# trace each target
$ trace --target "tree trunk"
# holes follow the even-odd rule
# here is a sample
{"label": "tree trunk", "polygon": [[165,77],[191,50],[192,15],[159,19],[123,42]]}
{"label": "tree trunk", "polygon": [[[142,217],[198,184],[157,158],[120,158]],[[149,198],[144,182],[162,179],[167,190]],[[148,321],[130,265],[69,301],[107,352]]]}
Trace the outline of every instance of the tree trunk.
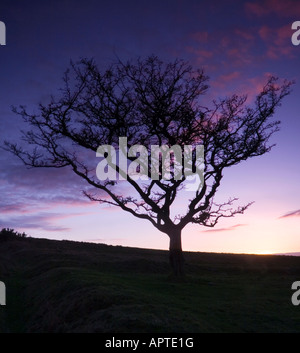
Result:
{"label": "tree trunk", "polygon": [[184,275],[184,262],[182,249],[181,240],[181,230],[175,229],[174,229],[168,234],[170,239],[169,256],[170,263],[173,273],[174,277],[183,277]]}

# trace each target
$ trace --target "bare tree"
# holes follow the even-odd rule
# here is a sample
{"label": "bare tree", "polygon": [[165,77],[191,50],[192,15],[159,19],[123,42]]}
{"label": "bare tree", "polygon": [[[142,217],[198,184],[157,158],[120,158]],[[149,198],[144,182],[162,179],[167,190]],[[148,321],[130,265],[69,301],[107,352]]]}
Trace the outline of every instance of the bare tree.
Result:
{"label": "bare tree", "polygon": [[[247,96],[235,95],[212,103],[210,108],[203,106],[202,99],[208,88],[208,79],[201,70],[194,71],[189,64],[180,60],[165,64],[156,57],[152,56],[144,60],[114,64],[102,73],[93,61],[85,59],[76,64],[72,63],[64,78],[64,86],[58,98],[52,98],[48,105],[39,104],[39,114],[29,114],[24,106],[14,110],[23,117],[31,129],[23,133],[23,140],[34,148],[25,147],[9,142],[5,142],[5,148],[21,159],[29,167],[52,167],[56,168],[69,167],[92,187],[94,192],[84,192],[91,200],[116,206],[138,218],[147,220],[160,231],[167,234],[170,240],[169,254],[171,266],[175,276],[183,276],[183,261],[181,235],[183,228],[191,222],[208,227],[214,227],[221,217],[230,217],[244,212],[250,204],[233,208],[234,198],[217,205],[213,199],[221,183],[224,169],[233,166],[249,158],[262,155],[270,151],[273,146],[269,144],[270,137],[278,130],[279,122],[271,119],[284,97],[290,93],[291,82],[279,83],[278,79],[271,76],[251,106],[246,105]],[[175,179],[174,171],[166,181],[160,168],[159,178],[151,179],[151,167],[150,159],[146,169],[149,180],[137,179],[130,175],[117,163],[111,162],[119,176],[118,180],[98,180],[96,173],[96,165],[89,162],[87,151],[92,151],[94,156],[100,145],[114,146],[119,155],[119,137],[126,137],[128,149],[137,144],[149,147],[152,145],[169,146],[179,145],[183,150],[185,145],[193,146],[204,145],[204,163],[202,179],[198,186],[193,192],[184,190],[187,180],[186,175]],[[183,193],[190,198],[181,214],[173,214],[174,201]],[[127,155],[128,163],[137,160],[139,153],[136,149],[136,155]],[[139,161],[138,172],[143,166],[143,162]],[[107,158],[110,153],[105,152],[102,157]],[[171,160],[174,164],[174,156],[171,152]]]}

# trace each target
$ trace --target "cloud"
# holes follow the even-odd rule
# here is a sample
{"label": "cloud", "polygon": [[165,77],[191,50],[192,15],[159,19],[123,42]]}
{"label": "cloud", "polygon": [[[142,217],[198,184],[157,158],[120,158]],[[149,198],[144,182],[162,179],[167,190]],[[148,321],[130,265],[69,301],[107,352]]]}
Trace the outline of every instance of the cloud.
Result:
{"label": "cloud", "polygon": [[29,211],[26,204],[22,203],[17,203],[19,204],[14,203],[4,202],[6,201],[2,200],[0,202],[0,215],[2,214],[19,213],[25,213],[29,212]]}
{"label": "cloud", "polygon": [[258,30],[258,34],[260,38],[264,43],[266,47],[265,55],[268,59],[275,60],[282,59],[283,57],[294,58],[294,54],[293,48],[291,44],[291,28],[290,24],[277,28],[264,25]]}
{"label": "cloud", "polygon": [[[291,43],[291,23],[286,23],[278,26],[278,22],[269,22],[262,25],[260,21],[248,27],[241,26],[234,28],[227,28],[226,32],[216,28],[209,32],[203,31],[193,32],[187,37],[185,49],[191,56],[196,64],[204,67],[206,71],[212,75],[213,81],[224,86],[228,81],[223,83],[222,80],[225,76],[232,77],[233,82],[243,82],[251,74],[248,68],[272,61],[291,59],[295,59],[295,50]],[[240,73],[239,77],[230,75]],[[220,68],[222,68],[222,75],[220,75]],[[260,8],[260,4],[256,5]]]}
{"label": "cloud", "polygon": [[[57,213],[49,213],[41,212],[41,213],[26,215],[21,215],[10,217],[6,219],[0,218],[0,227],[3,228],[23,229],[37,229],[47,231],[67,231],[72,230],[68,227],[58,226],[54,224],[58,219],[62,219],[70,217],[70,215]],[[76,215],[71,215],[71,216],[75,216]]]}
{"label": "cloud", "polygon": [[197,42],[202,43],[207,43],[209,35],[207,31],[197,31],[199,32],[195,32],[191,34],[191,38],[196,40]]}
{"label": "cloud", "polygon": [[250,29],[240,28],[229,29],[225,32],[220,30],[216,30],[209,33],[204,31],[194,32],[189,35],[189,44],[185,49],[196,56],[195,61],[199,64],[207,64],[212,71],[220,69],[220,63],[222,66],[223,70],[230,67],[236,66],[240,67],[251,64],[252,56],[251,48],[253,48],[255,41],[255,37]]}
{"label": "cloud", "polygon": [[286,1],[278,0],[266,0],[262,1],[250,2],[245,3],[245,10],[247,14],[253,15],[259,17],[270,15],[273,16],[274,14],[280,17],[285,17],[294,16],[300,13],[300,5],[299,1],[291,0],[284,0]]}
{"label": "cloud", "polygon": [[226,74],[220,75],[217,80],[217,81],[213,83],[213,87],[216,88],[220,88],[224,89],[226,87],[234,81],[238,80],[241,76],[241,72],[237,71],[233,71],[233,72]]}
{"label": "cloud", "polygon": [[69,217],[82,215],[86,214],[91,210],[86,208],[96,205],[91,202],[80,191],[86,188],[80,179],[75,177],[70,170],[64,169],[32,169],[28,170],[23,165],[19,165],[10,159],[7,159],[2,165],[0,172],[0,227],[7,227],[24,230],[35,229],[46,231],[68,231],[72,229],[62,224],[58,224],[58,220],[65,219]]}
{"label": "cloud", "polygon": [[300,209],[298,209],[298,210],[287,213],[279,217],[279,219],[291,217],[300,217]]}
{"label": "cloud", "polygon": [[[7,227],[16,229],[19,231],[39,230],[53,232],[63,232],[72,230],[73,226],[71,222],[66,220],[68,217],[83,217],[95,212],[99,212],[98,204],[89,200],[82,192],[83,190],[92,194],[96,197],[103,199],[109,199],[109,197],[104,191],[95,189],[89,185],[82,179],[76,175],[68,168],[55,169],[43,168],[36,168],[28,169],[22,163],[0,150],[0,161],[1,165],[0,174],[0,227],[4,228]],[[110,206],[104,205],[103,210],[108,209],[112,211],[118,210],[118,208]],[[125,184],[119,183],[117,192],[126,189]]]}
{"label": "cloud", "polygon": [[[86,207],[92,204],[87,198],[83,199],[80,194],[78,196],[70,197],[71,196],[58,195],[54,196],[48,195],[36,195],[33,197],[29,198],[25,195],[23,195],[22,199],[17,200],[12,197],[7,199],[0,200],[0,214],[14,214],[12,213],[24,214],[31,213],[36,210],[40,211],[49,209],[60,206],[75,207]],[[20,192],[17,196],[20,197]]]}
{"label": "cloud", "polygon": [[254,40],[255,38],[251,30],[243,28],[236,28],[234,31],[234,32],[237,36],[241,38],[245,41],[247,41],[249,42]]}
{"label": "cloud", "polygon": [[267,41],[271,40],[272,36],[272,30],[269,26],[265,25],[263,25],[258,31],[258,33],[260,37],[263,41]]}
{"label": "cloud", "polygon": [[201,232],[218,232],[231,231],[236,229],[237,228],[248,225],[246,224],[238,224],[224,228],[210,229],[203,231]]}
{"label": "cloud", "polygon": [[57,206],[78,207],[76,206],[85,207],[90,206],[92,203],[82,194],[82,190],[88,190],[87,184],[73,173],[70,169],[66,168],[58,169],[45,169],[41,168],[27,169],[24,165],[16,163],[13,159],[5,157],[2,161],[0,172],[0,214],[11,214],[15,213],[22,214],[30,213],[43,210],[47,210]]}
{"label": "cloud", "polygon": [[102,199],[109,198],[103,191],[94,189],[77,176],[68,168],[56,169],[47,169],[39,168],[27,169],[24,165],[19,163],[13,159],[0,154],[0,163],[3,156],[0,172],[0,227],[4,228],[8,227],[21,231],[35,230],[53,232],[66,232],[72,230],[71,222],[65,220],[71,217],[86,216],[94,212],[98,212],[97,203],[90,201],[87,197],[83,195],[82,190],[93,193]]}

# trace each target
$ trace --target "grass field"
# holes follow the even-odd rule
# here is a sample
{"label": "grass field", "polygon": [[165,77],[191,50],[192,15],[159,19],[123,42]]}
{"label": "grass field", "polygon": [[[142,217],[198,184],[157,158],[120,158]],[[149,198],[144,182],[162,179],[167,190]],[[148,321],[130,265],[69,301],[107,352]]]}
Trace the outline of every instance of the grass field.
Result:
{"label": "grass field", "polygon": [[0,332],[97,332],[120,333],[180,333],[217,332],[300,332],[300,306],[293,306],[291,300],[292,292],[291,287],[293,282],[300,279],[300,257],[267,255],[245,255],[202,253],[185,253],[187,275],[185,282],[176,282],[169,277],[168,252],[162,251],[109,246],[98,244],[28,238],[16,238],[0,242],[0,280],[5,282],[7,290],[7,306],[0,306]]}

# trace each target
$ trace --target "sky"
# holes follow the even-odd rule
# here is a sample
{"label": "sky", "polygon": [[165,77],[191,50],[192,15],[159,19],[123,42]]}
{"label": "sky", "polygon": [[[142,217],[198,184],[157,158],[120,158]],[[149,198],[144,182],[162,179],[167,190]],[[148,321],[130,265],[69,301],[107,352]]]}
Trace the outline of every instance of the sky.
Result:
{"label": "sky", "polygon": [[[246,1],[186,0],[126,0],[84,0],[23,1],[11,0],[0,0],[0,19],[6,26],[6,45],[0,45],[0,145],[6,140],[18,142],[20,138],[20,130],[26,128],[20,118],[12,112],[11,106],[26,105],[29,111],[36,111],[39,103],[48,104],[51,94],[57,94],[62,86],[62,77],[70,62],[93,57],[102,69],[119,58],[124,61],[154,54],[166,62],[179,58],[189,62],[195,68],[203,68],[210,79],[210,88],[206,96],[208,106],[213,98],[226,97],[234,93],[247,94],[250,103],[261,88],[270,74],[296,82],[290,95],[284,99],[282,106],[276,110],[275,118],[281,121],[281,130],[271,139],[276,145],[270,153],[244,162],[225,171],[221,186],[217,194],[218,199],[225,201],[230,197],[239,197],[238,204],[243,205],[251,201],[256,201],[243,215],[221,220],[213,229],[189,224],[183,231],[183,250],[190,251],[244,253],[275,253],[300,252],[300,137],[300,46],[292,45],[292,24],[300,19],[300,2],[296,0],[250,0]],[[115,208],[91,202],[83,196],[81,191],[86,185],[67,169],[28,169],[15,157],[0,148],[0,228],[9,227],[34,237],[95,242],[117,245],[161,249],[168,249],[169,243],[168,237],[154,228],[150,223],[136,218]]]}

